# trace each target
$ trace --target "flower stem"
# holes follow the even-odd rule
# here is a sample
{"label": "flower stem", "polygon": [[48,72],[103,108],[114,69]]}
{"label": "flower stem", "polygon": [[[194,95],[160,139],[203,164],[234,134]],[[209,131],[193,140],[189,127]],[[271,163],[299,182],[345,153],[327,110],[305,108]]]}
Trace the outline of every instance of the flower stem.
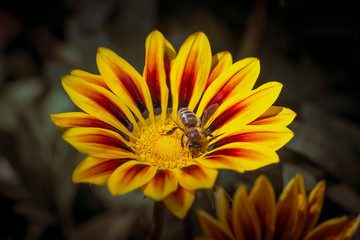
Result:
{"label": "flower stem", "polygon": [[154,207],[153,212],[152,221],[146,240],[159,240],[161,235],[164,223],[165,215],[165,206],[162,201],[155,201],[154,203]]}

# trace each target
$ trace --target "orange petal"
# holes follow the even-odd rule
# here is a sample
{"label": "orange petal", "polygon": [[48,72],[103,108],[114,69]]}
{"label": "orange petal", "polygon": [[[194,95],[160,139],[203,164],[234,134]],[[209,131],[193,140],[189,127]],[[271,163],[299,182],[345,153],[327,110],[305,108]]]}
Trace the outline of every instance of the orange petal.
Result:
{"label": "orange petal", "polygon": [[181,186],[188,190],[192,191],[194,190],[203,188],[208,189],[212,187],[214,185],[218,172],[217,170],[208,168],[200,165],[198,164],[194,164],[187,167],[180,169],[179,174],[180,172],[179,182]]}
{"label": "orange petal", "polygon": [[170,212],[174,214],[177,217],[181,219],[185,217],[187,213],[190,209],[194,201],[195,197],[195,195],[193,191],[189,191],[179,186],[177,190],[176,191],[171,193],[163,199],[164,204],[166,205]]}
{"label": "orange petal", "polygon": [[[207,213],[202,210],[198,210],[197,213],[198,218],[204,235],[208,238],[218,239],[225,240],[233,240],[235,239],[233,235],[225,225],[215,219]],[[240,240],[240,238],[237,239]]]}
{"label": "orange petal", "polygon": [[306,218],[307,208],[307,203],[306,194],[305,190],[302,176],[299,174],[289,182],[280,196],[277,205],[277,214],[275,236],[276,239],[295,239],[299,238],[304,226]]}
{"label": "orange petal", "polygon": [[347,216],[343,216],[341,217],[333,218],[328,220],[324,222],[319,225],[308,234],[304,239],[305,240],[310,240],[329,239],[341,239],[341,237],[344,233],[345,232],[343,231],[347,229],[347,225],[351,222]]}
{"label": "orange petal", "polygon": [[194,109],[202,95],[206,82],[208,78],[211,66],[211,61],[212,59],[210,45],[208,40],[204,33],[198,32],[188,37],[181,47],[177,56],[172,66],[170,79],[171,85],[171,90],[173,105],[173,118],[176,119],[178,108],[187,107],[191,110]]}
{"label": "orange petal", "polygon": [[231,132],[241,128],[245,125],[251,122],[262,114],[274,103],[278,96],[282,88],[282,84],[275,82],[269,82],[252,91],[237,95],[233,97],[226,100],[219,108],[215,114],[214,119],[207,129],[209,132],[213,132],[218,129],[221,132]]}
{"label": "orange petal", "polygon": [[110,176],[119,166],[128,161],[128,159],[106,159],[100,158],[88,157],[82,161],[76,168],[73,173],[72,179],[74,183],[78,183],[82,182],[91,183],[99,185],[106,185],[107,181]]}
{"label": "orange petal", "polygon": [[72,145],[80,152],[94,157],[103,158],[112,158],[116,159],[121,158],[136,158],[137,156],[133,153],[131,148],[127,144],[129,143],[123,139],[121,135],[115,132],[106,129],[85,127],[86,128],[71,128],[66,131],[63,136],[63,139],[68,142]]}
{"label": "orange petal", "polygon": [[255,83],[260,72],[260,67],[259,60],[255,58],[246,58],[235,63],[231,66],[227,68],[209,85],[199,105],[197,114],[199,115],[208,107],[214,104],[218,104],[220,105],[228,99],[232,97],[241,93],[248,92],[252,89]]}
{"label": "orange petal", "polygon": [[150,182],[146,184],[143,188],[143,194],[152,198],[157,201],[161,200],[171,193],[175,191],[178,187],[179,177],[177,172],[170,170],[159,170]]}
{"label": "orange petal", "polygon": [[230,231],[232,230],[234,226],[232,224],[232,216],[230,207],[227,200],[225,196],[225,192],[223,188],[217,188],[215,192],[215,208],[217,217],[219,221],[222,225],[227,227],[229,230]]}
{"label": "orange petal", "polygon": [[71,75],[80,77],[89,83],[95,84],[108,90],[110,90],[108,86],[106,84],[103,78],[99,75],[92,74],[81,70],[75,69],[77,70],[72,70],[70,73]]}
{"label": "orange petal", "polygon": [[254,239],[261,240],[261,234],[260,221],[254,206],[248,197],[247,191],[245,186],[240,186],[237,190],[234,196],[233,203],[232,211],[234,231],[237,239]]}
{"label": "orange petal", "polygon": [[308,198],[308,214],[306,222],[306,225],[303,231],[303,236],[304,236],[314,228],[314,227],[317,223],[320,216],[323,205],[324,199],[325,189],[326,185],[325,181],[320,181],[311,192]]}
{"label": "orange petal", "polygon": [[126,193],[134,190],[141,187],[147,183],[155,176],[157,169],[156,167],[141,164],[141,162],[134,160],[130,160],[123,164],[113,172],[108,181],[108,187],[110,191],[113,195],[118,195]]}
{"label": "orange petal", "polygon": [[66,91],[74,103],[84,111],[93,116],[129,135],[134,131],[138,131],[138,124],[126,105],[119,100],[114,94],[106,89],[94,84],[88,82],[79,77],[68,75],[62,78],[62,83]]}
{"label": "orange petal", "polygon": [[358,231],[360,227],[360,213],[357,218],[353,220],[349,223],[347,228],[343,236],[342,240],[349,240],[353,239],[353,238]]}
{"label": "orange petal", "polygon": [[227,132],[214,140],[212,144],[209,147],[209,149],[214,149],[218,147],[229,143],[236,142],[250,142],[269,147],[274,150],[277,150],[286,144],[293,136],[293,132],[284,126],[278,125],[272,124],[274,125],[247,125],[240,129],[236,131],[231,132]]}
{"label": "orange petal", "polygon": [[130,109],[140,121],[144,122],[144,119],[150,118],[152,123],[154,120],[154,115],[151,97],[148,86],[145,81],[137,71],[128,63],[111,50],[100,46],[97,53],[97,64],[100,72],[106,83],[109,87]]}
{"label": "orange petal", "polygon": [[146,57],[144,71],[143,75],[146,82],[149,88],[152,100],[154,111],[155,116],[162,114],[161,115],[162,120],[165,120],[167,112],[169,94],[169,90],[167,84],[167,80],[169,72],[170,64],[171,62],[166,60],[166,41],[163,35],[159,31],[155,30],[147,37],[146,44]]}
{"label": "orange petal", "polygon": [[245,142],[236,142],[234,143],[230,143],[212,150],[202,158],[195,160],[199,163],[207,167],[217,169],[229,169],[241,172],[258,169],[259,168],[279,161],[278,155],[271,149],[265,146],[259,145],[253,143]]}
{"label": "orange petal", "polygon": [[275,231],[276,213],[276,203],[274,190],[268,178],[264,175],[260,175],[256,180],[253,187],[249,197],[250,202],[252,202],[259,217],[260,222],[264,240],[272,240]]}
{"label": "orange petal", "polygon": [[296,116],[296,113],[291,110],[287,108],[275,106],[271,106],[270,108],[259,117],[250,123],[250,124],[255,125],[263,125],[278,124],[284,126],[286,126],[290,124]]}
{"label": "orange petal", "polygon": [[210,84],[227,68],[232,65],[232,57],[230,53],[226,51],[215,54],[212,58],[212,64],[210,73],[205,88],[206,90]]}

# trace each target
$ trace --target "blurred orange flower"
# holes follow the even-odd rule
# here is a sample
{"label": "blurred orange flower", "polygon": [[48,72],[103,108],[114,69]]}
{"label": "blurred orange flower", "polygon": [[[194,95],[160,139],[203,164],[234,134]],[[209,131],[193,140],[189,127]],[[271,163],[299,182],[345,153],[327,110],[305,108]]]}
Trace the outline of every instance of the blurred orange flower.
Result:
{"label": "blurred orange flower", "polygon": [[360,215],[352,221],[346,216],[339,217],[328,220],[316,226],[320,215],[323,204],[325,189],[325,181],[320,181],[307,198],[302,176],[298,174],[287,185],[276,203],[274,189],[267,177],[263,175],[259,176],[255,182],[251,192],[248,196],[246,186],[240,186],[234,195],[233,204],[231,209],[226,199],[224,190],[220,187],[215,194],[215,201],[217,220],[202,210],[198,210],[198,217],[205,237],[196,239],[220,239],[224,240],[261,239],[269,240],[273,239],[292,240],[302,239],[309,240],[340,239],[338,240],[352,239],[359,227],[360,223]]}
{"label": "blurred orange flower", "polygon": [[[194,193],[196,189],[213,187],[219,169],[230,169],[240,172],[256,169],[279,161],[276,151],[290,140],[294,134],[286,127],[295,118],[295,112],[283,107],[272,106],[281,91],[282,85],[276,82],[267,83],[253,90],[254,85],[260,71],[259,59],[247,58],[234,63],[229,52],[221,52],[212,56],[209,42],[204,33],[199,32],[192,35],[184,42],[177,55],[172,46],[159,31],[153,31],[146,40],[146,57],[143,77],[127,62],[107,48],[99,47],[96,59],[100,75],[91,74],[77,69],[61,79],[63,86],[72,100],[83,112],[71,112],[51,115],[51,119],[58,128],[65,131],[63,138],[81,152],[89,156],[76,168],[73,174],[73,181],[107,185],[113,195],[123,194],[141,188],[144,195],[163,202],[174,215],[182,219],[191,207],[195,197]],[[182,108],[189,109],[195,126],[185,126],[178,116],[178,110]],[[204,116],[210,108],[215,110],[210,118]],[[197,133],[196,137],[190,136],[189,128],[194,128]]]}

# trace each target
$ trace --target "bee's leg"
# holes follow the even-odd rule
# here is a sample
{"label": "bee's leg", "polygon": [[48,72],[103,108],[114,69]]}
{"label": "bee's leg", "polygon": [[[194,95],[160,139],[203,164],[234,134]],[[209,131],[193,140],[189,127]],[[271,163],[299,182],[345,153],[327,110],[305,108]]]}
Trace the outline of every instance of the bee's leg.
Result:
{"label": "bee's leg", "polygon": [[183,134],[181,137],[181,145],[183,149],[184,147],[184,145],[183,140],[185,135]]}
{"label": "bee's leg", "polygon": [[162,135],[170,135],[174,133],[179,127],[177,126],[178,127],[174,127],[165,134]]}
{"label": "bee's leg", "polygon": [[206,131],[204,131],[204,133],[206,136],[210,136],[210,137],[214,138],[214,137],[210,132]]}
{"label": "bee's leg", "polygon": [[208,135],[212,137],[211,138],[208,143],[209,143],[222,135],[226,133],[221,133],[223,134],[220,134],[216,136]]}

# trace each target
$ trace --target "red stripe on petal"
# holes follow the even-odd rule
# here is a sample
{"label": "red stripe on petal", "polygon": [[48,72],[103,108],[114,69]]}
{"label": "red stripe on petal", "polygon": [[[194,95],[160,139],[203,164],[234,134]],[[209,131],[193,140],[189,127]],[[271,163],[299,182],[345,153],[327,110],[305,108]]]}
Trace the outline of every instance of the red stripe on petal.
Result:
{"label": "red stripe on petal", "polygon": [[105,159],[101,162],[100,163],[89,168],[84,170],[84,171],[78,173],[76,177],[72,179],[74,182],[78,182],[82,179],[89,178],[95,178],[99,176],[108,175],[109,175],[116,169],[121,165],[129,160],[130,159],[113,159],[109,160]]}
{"label": "red stripe on petal", "polygon": [[157,71],[154,69],[148,69],[147,73],[146,71],[146,76],[145,78],[149,88],[153,103],[154,110],[154,114],[158,116],[161,112],[161,90],[159,85],[159,81],[157,75]]}
{"label": "red stripe on petal", "polygon": [[124,149],[130,152],[133,152],[133,150],[125,144],[119,140],[115,138],[113,138],[107,135],[97,134],[87,134],[89,135],[85,135],[78,138],[78,141],[81,141],[82,139],[88,143],[98,143],[109,146],[113,146],[112,147]]}
{"label": "red stripe on petal", "polygon": [[140,111],[142,115],[145,119],[149,117],[149,111],[147,110],[145,102],[144,97],[139,90],[130,76],[129,76],[124,72],[121,69],[115,68],[113,70],[115,74],[124,86],[124,87],[132,98],[132,99],[134,103]]}
{"label": "red stripe on petal", "polygon": [[131,132],[133,131],[134,127],[133,125],[128,119],[125,115],[123,111],[116,106],[116,104],[105,95],[100,93],[94,94],[92,94],[84,89],[84,91],[82,91],[82,94],[96,102],[96,103],[102,107],[112,115],[118,120]]}
{"label": "red stripe on petal", "polygon": [[122,137],[128,141],[129,141],[129,137],[127,135],[116,128],[107,123],[88,114],[83,112],[70,112],[66,113],[56,114],[51,114],[50,116],[55,125],[60,129],[60,130],[65,131],[70,128],[75,127],[90,127],[106,129],[119,133]]}
{"label": "red stripe on petal", "polygon": [[226,111],[225,111],[215,118],[213,122],[211,124],[207,129],[208,132],[213,132],[217,129],[219,128],[232,119],[240,113],[246,106],[239,104],[237,104],[233,106]]}
{"label": "red stripe on petal", "polygon": [[225,148],[227,149],[222,149],[215,151],[212,152],[207,154],[206,156],[207,158],[211,158],[213,156],[218,159],[219,155],[223,155],[235,157],[247,156],[249,155],[245,153],[249,151],[247,149],[231,148]]}
{"label": "red stripe on petal", "polygon": [[174,171],[168,170],[159,170],[150,182],[145,186],[143,190],[144,194],[156,200],[161,200],[168,195],[177,189],[179,177],[178,176]]}
{"label": "red stripe on petal", "polygon": [[187,107],[189,104],[191,97],[193,93],[196,77],[195,65],[193,63],[196,61],[197,55],[194,54],[191,59],[188,59],[187,63],[185,66],[183,75],[181,80],[179,98],[179,109],[182,107]]}

